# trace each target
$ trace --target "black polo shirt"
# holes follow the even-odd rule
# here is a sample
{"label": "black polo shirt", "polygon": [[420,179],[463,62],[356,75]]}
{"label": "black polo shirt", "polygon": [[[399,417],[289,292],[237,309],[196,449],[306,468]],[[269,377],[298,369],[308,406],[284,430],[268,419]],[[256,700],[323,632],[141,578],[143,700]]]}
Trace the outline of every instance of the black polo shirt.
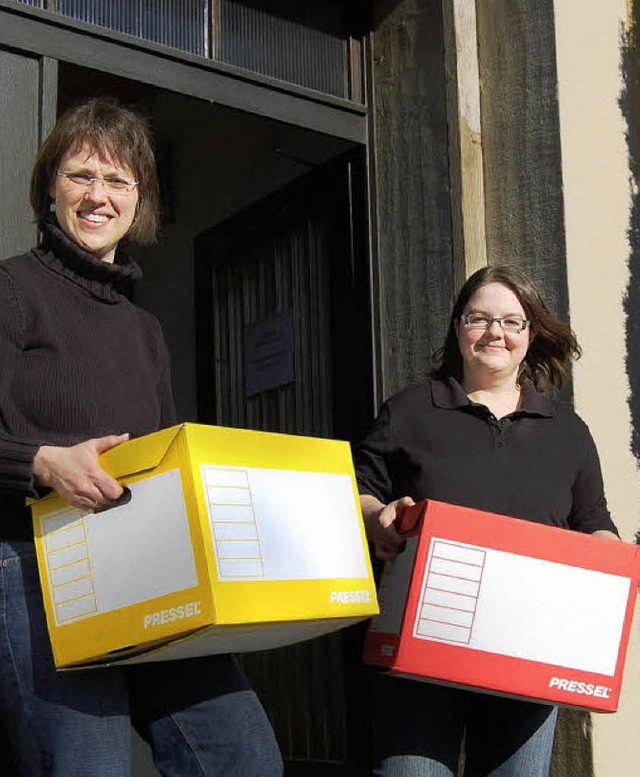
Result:
{"label": "black polo shirt", "polygon": [[386,402],[368,435],[355,449],[356,474],[361,494],[373,495],[385,503],[406,495],[418,500],[429,498],[589,533],[602,529],[617,531],[607,509],[598,454],[587,426],[570,408],[552,401],[529,385],[525,390],[521,408],[498,421],[486,406],[471,401],[454,379],[443,381],[430,379],[427,383],[404,390]]}

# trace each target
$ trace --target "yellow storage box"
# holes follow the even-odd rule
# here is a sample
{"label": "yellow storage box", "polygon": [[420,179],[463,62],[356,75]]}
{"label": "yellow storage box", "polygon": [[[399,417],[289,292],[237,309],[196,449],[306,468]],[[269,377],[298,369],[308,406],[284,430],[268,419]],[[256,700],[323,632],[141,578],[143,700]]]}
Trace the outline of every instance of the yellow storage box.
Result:
{"label": "yellow storage box", "polygon": [[124,443],[100,457],[102,466],[128,489],[129,502],[96,514],[70,506],[54,493],[32,504],[37,553],[46,611],[56,665],[60,668],[119,661],[167,660],[214,653],[255,651],[293,643],[333,631],[378,613],[378,608],[358,499],[349,444],[339,441],[191,424],[184,424]]}

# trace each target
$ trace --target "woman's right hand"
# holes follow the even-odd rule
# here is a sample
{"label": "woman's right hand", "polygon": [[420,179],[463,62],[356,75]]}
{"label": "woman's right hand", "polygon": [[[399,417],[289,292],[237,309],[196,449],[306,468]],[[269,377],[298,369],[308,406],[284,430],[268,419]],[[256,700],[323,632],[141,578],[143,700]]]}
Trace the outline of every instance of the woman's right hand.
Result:
{"label": "woman's right hand", "polygon": [[385,561],[394,558],[404,545],[404,540],[395,527],[395,522],[402,509],[415,504],[414,500],[410,497],[406,496],[385,505],[376,498],[370,495],[361,495],[360,500],[367,537],[373,543],[376,558]]}
{"label": "woman's right hand", "polygon": [[97,511],[121,497],[123,489],[117,481],[102,469],[98,462],[98,456],[130,438],[127,434],[90,439],[71,447],[45,446],[40,447],[34,459],[33,472],[36,484],[54,489],[64,500],[77,507]]}

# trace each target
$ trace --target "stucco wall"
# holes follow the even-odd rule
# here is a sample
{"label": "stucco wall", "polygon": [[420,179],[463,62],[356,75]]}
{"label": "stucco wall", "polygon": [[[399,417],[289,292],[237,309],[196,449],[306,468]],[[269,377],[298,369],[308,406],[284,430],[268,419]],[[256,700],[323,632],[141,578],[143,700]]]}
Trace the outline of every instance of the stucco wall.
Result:
{"label": "stucco wall", "polygon": [[[574,372],[574,393],[576,409],[589,425],[600,451],[609,506],[624,539],[631,540],[638,526],[638,465],[633,453],[628,352],[625,345],[628,325],[636,326],[626,318],[625,297],[633,288],[629,267],[630,247],[627,231],[630,225],[631,192],[625,118],[620,102],[625,90],[623,67],[627,5],[625,0],[555,0],[556,43],[568,282],[571,320],[585,353]],[[640,760],[640,647],[635,622],[620,711],[614,716],[593,716],[595,774],[600,777],[636,777]]]}

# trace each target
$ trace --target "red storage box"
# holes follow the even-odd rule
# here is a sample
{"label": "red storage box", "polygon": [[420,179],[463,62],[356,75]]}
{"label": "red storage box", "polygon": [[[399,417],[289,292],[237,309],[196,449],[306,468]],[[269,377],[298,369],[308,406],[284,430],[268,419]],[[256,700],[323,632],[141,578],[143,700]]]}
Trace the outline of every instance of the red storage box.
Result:
{"label": "red storage box", "polygon": [[380,615],[372,621],[365,643],[364,662],[387,668],[393,674],[552,703],[610,712],[617,710],[624,664],[640,572],[640,548],[634,545],[434,501],[424,501],[406,510],[399,518],[399,530],[408,537],[406,550],[385,566],[379,588]]}

